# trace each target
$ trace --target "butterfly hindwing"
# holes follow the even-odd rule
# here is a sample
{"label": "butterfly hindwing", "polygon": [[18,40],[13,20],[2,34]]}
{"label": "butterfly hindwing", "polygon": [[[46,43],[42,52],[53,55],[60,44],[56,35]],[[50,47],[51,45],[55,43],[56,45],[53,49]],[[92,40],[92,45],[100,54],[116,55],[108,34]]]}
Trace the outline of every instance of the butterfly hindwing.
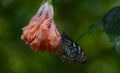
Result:
{"label": "butterfly hindwing", "polygon": [[60,56],[63,61],[67,61],[66,60],[70,62],[85,62],[86,60],[86,56],[82,49],[80,47],[77,43],[73,41],[69,38],[68,37],[64,32],[61,37],[62,37],[62,47],[61,45],[62,49],[62,54]]}

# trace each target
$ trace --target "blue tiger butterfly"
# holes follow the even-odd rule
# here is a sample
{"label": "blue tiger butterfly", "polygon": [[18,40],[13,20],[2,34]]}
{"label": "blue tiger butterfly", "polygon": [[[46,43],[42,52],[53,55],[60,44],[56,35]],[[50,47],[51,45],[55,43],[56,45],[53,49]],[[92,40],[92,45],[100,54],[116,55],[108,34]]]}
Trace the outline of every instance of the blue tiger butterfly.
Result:
{"label": "blue tiger butterfly", "polygon": [[61,37],[62,41],[61,49],[62,49],[60,56],[60,57],[62,60],[63,61],[75,62],[79,62],[84,63],[86,62],[86,57],[85,53],[79,45],[68,37],[65,33],[62,33]]}

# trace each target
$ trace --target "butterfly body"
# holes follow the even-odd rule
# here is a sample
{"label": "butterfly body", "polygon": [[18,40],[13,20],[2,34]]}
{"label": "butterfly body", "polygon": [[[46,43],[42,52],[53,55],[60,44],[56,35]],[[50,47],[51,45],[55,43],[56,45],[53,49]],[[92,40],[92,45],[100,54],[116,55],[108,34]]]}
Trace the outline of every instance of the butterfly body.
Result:
{"label": "butterfly body", "polygon": [[62,39],[62,47],[61,45],[62,52],[60,56],[60,57],[63,61],[76,62],[83,62],[81,63],[86,62],[86,56],[82,49],[77,43],[72,40],[64,33],[63,33],[61,37]]}

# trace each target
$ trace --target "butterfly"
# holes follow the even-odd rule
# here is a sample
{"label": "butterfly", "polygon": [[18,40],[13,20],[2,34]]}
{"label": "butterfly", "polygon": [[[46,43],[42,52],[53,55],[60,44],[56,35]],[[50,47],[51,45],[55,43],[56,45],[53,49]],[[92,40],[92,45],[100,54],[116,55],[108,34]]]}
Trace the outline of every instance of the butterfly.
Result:
{"label": "butterfly", "polygon": [[63,32],[61,36],[62,42],[61,48],[62,50],[60,56],[60,57],[62,60],[63,61],[67,61],[71,63],[74,62],[78,62],[85,63],[86,61],[86,57],[85,53],[82,49],[76,42],[72,40],[64,33]]}

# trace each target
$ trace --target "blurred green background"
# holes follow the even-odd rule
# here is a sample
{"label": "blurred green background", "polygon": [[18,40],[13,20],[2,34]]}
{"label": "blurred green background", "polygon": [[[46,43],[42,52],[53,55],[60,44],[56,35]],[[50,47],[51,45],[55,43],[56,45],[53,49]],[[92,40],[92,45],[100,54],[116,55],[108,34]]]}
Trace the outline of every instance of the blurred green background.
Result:
{"label": "blurred green background", "polygon": [[79,63],[63,63],[56,54],[47,52],[35,52],[27,45],[20,39],[22,32],[21,28],[27,25],[29,22],[31,18],[37,11],[41,4],[42,0],[0,0],[0,73],[120,73],[120,60],[107,35],[103,29],[98,29],[95,31],[89,34],[84,35],[83,37],[78,40],[76,40],[81,34],[87,31],[89,27],[102,17],[105,13],[109,11],[110,9],[120,5],[120,0],[58,0],[53,4],[54,8],[55,16],[54,15],[55,22],[60,32],[66,32],[68,36],[75,40],[83,49],[86,53],[87,57],[87,63],[83,64]]}

